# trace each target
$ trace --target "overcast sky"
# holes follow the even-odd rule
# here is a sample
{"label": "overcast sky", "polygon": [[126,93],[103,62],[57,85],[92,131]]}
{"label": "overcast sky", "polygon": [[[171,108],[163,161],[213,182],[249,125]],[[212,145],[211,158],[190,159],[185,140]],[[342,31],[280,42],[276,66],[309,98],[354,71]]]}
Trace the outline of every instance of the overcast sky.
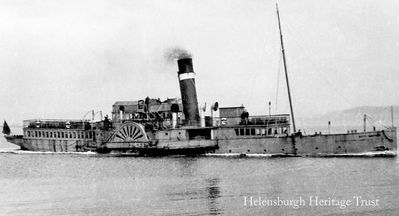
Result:
{"label": "overcast sky", "polygon": [[[218,101],[223,106],[245,105],[251,114],[268,114],[268,101],[272,102],[273,112],[289,113],[288,102],[280,51],[280,46],[275,6],[275,1],[261,0],[141,0],[57,0],[41,0],[11,1],[1,0],[0,8],[0,116],[12,123],[20,123],[22,119],[41,118],[71,118],[80,119],[88,110],[95,109],[109,114],[113,103],[118,100],[139,100],[148,96],[161,99],[180,97],[175,62],[167,62],[164,57],[166,51],[172,47],[180,47],[192,52],[199,103]],[[398,1],[358,0],[304,0],[300,1],[278,1],[279,4],[295,113],[298,118],[363,105],[384,105],[399,104],[399,75],[398,71],[399,49],[399,5]]]}

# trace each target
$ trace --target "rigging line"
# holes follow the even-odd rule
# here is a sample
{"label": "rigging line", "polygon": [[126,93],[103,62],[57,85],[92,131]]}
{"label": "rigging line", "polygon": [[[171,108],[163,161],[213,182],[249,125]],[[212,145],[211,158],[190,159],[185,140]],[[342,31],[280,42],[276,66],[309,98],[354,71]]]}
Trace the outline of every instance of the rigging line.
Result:
{"label": "rigging line", "polygon": [[281,68],[282,54],[278,55],[280,56],[278,64],[277,77],[277,82],[276,97],[275,108],[276,106],[275,110],[276,115],[277,114],[278,106],[278,94],[279,90],[280,74]]}
{"label": "rigging line", "polygon": [[372,119],[369,119],[369,116],[366,116],[367,123],[368,122],[369,122],[371,126],[376,127],[375,123],[376,124],[377,124],[384,128],[386,128],[386,129],[390,127],[383,124],[378,121],[372,121]]}
{"label": "rigging line", "polygon": [[[312,59],[308,53],[308,49],[307,49],[302,45],[301,41],[297,39],[298,34],[294,31],[291,31],[291,29],[293,29],[289,23],[287,23],[286,26],[287,26],[286,28],[288,32],[292,32],[294,33],[290,35],[296,35],[296,37],[291,37],[290,39],[294,40],[299,46],[303,52],[301,53],[305,55],[305,58],[309,60],[308,63],[314,68],[316,72],[319,71],[323,71],[318,69],[318,65],[317,67],[314,62],[311,61],[311,58]],[[349,105],[354,106],[356,106],[355,105],[351,103],[349,99],[348,99],[342,94],[338,93],[340,89],[339,89],[333,84],[328,80],[328,77],[324,76],[323,80],[330,86],[328,87],[332,87],[335,91],[334,95],[338,95],[342,97]]]}
{"label": "rigging line", "polygon": [[[389,126],[387,126],[387,125],[382,123],[382,121],[374,121],[376,120],[371,119],[375,122],[377,123],[375,124],[378,124],[383,127],[385,128],[389,128]],[[367,117],[369,117],[368,115]],[[371,117],[370,116],[370,118],[371,118]]]}
{"label": "rigging line", "polygon": [[389,127],[381,122],[383,121],[377,121],[371,117],[371,116],[367,114],[366,116],[366,120],[370,122],[369,123],[373,126],[376,126],[373,124],[377,124],[383,127],[387,128]]}
{"label": "rigging line", "polygon": [[367,114],[366,116],[366,120],[371,126],[375,127],[374,122],[372,122],[370,118],[368,118]]}

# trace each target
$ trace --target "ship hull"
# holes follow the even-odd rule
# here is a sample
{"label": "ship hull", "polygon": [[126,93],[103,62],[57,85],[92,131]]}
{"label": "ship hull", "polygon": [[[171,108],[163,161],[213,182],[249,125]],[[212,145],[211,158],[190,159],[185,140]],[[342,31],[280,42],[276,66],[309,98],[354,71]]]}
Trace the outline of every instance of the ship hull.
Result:
{"label": "ship hull", "polygon": [[387,130],[357,133],[316,135],[309,136],[294,136],[258,137],[229,138],[221,139],[197,140],[174,141],[166,140],[158,140],[157,143],[152,145],[140,143],[140,146],[133,142],[111,143],[107,143],[100,148],[92,147],[88,147],[89,142],[72,140],[68,141],[62,140],[25,139],[21,136],[6,136],[6,140],[19,146],[22,150],[54,152],[81,152],[94,150],[100,153],[130,154],[134,154],[146,156],[165,155],[196,155],[209,153],[220,154],[263,154],[293,156],[356,156],[356,154],[371,153],[382,155],[388,152],[387,156],[396,156],[397,148],[396,128]]}
{"label": "ship hull", "polygon": [[396,134],[396,128],[384,131],[377,131],[357,133],[317,135],[309,136],[287,136],[253,137],[233,138],[202,140],[181,141],[159,140],[156,146],[145,146],[135,147],[135,143],[110,143],[106,145],[108,152],[115,153],[130,153],[134,152],[139,155],[167,155],[180,154],[185,155],[211,153],[218,155],[222,154],[255,155],[263,154],[281,156],[314,156],[318,157],[329,156],[360,156],[363,154],[370,154],[384,156],[396,156],[397,149]]}
{"label": "ship hull", "polygon": [[85,151],[95,150],[95,148],[88,148],[84,141],[61,140],[57,140],[35,139],[28,139],[21,137],[23,136],[18,136],[18,138],[14,138],[6,137],[7,141],[16,145],[20,146],[21,150],[33,151],[44,152],[87,152]]}
{"label": "ship hull", "polygon": [[24,140],[22,135],[6,135],[4,136],[7,141],[8,142],[9,142],[16,145],[20,146],[21,150],[30,150],[30,148],[26,148]]}
{"label": "ship hull", "polygon": [[396,129],[391,130],[344,134],[334,134],[307,136],[299,136],[293,137],[289,136],[283,137],[278,137],[262,138],[264,137],[254,138],[226,139],[218,141],[218,148],[214,153],[221,154],[228,153],[251,154],[278,154],[298,156],[315,156],[352,155],[366,153],[374,153],[389,152],[388,155],[396,155],[397,150],[396,133]]}
{"label": "ship hull", "polygon": [[193,140],[175,141],[171,141],[159,140],[156,144],[146,143],[122,142],[113,142],[107,143],[100,148],[98,152],[103,153],[109,153],[122,154],[127,153],[132,154],[132,153],[143,156],[148,156],[171,155],[199,155],[209,153],[213,153],[218,149],[217,140]]}

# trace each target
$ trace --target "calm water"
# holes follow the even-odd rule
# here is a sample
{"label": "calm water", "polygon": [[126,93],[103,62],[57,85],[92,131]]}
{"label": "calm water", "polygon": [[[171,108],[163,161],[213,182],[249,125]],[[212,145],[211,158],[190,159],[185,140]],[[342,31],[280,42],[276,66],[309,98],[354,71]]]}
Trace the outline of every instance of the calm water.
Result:
{"label": "calm water", "polygon": [[[90,154],[53,154],[21,153],[4,149],[9,147],[2,137],[0,145],[3,151],[0,155],[0,215],[340,215],[399,215],[398,201],[399,193],[399,163],[397,158],[270,158],[266,157],[248,158],[216,157],[168,157],[152,158],[130,157],[109,157]],[[352,199],[356,196],[371,200],[380,200],[376,207],[350,205],[344,209],[334,206],[309,206],[309,196],[317,196],[321,199]],[[256,206],[244,205],[244,196],[265,199],[297,199],[301,197],[307,202],[295,210],[292,206]]]}

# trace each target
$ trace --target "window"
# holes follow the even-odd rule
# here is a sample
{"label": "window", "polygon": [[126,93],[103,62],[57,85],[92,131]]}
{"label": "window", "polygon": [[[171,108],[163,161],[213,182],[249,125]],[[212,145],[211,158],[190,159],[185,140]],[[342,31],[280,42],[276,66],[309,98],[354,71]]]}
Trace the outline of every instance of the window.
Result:
{"label": "window", "polygon": [[251,135],[255,135],[255,128],[251,128],[250,131],[251,129]]}
{"label": "window", "polygon": [[282,130],[283,133],[288,133],[288,131],[286,127],[283,127]]}
{"label": "window", "polygon": [[64,132],[61,132],[61,138],[64,138]]}
{"label": "window", "polygon": [[73,132],[73,138],[76,139],[76,132]]}
{"label": "window", "polygon": [[245,135],[250,135],[250,130],[251,129],[247,128],[245,130]]}
{"label": "window", "polygon": [[240,130],[240,134],[241,136],[245,135],[244,129],[242,127]]}
{"label": "window", "polygon": [[235,130],[235,133],[238,137],[239,133],[239,129],[237,127]]}

